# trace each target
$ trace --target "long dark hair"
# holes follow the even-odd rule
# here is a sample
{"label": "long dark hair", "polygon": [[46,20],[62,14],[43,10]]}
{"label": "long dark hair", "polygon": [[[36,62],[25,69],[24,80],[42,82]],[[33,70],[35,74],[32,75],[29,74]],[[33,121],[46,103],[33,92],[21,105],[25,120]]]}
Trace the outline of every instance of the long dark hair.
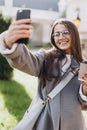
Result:
{"label": "long dark hair", "polygon": [[78,62],[82,61],[82,57],[81,44],[78,30],[76,26],[70,21],[66,20],[59,20],[55,21],[55,22],[52,27],[51,36],[51,43],[59,50],[55,43],[53,35],[55,26],[58,24],[63,24],[70,32],[72,41],[71,39],[72,42],[71,45],[71,55],[73,55],[73,56],[77,61]]}
{"label": "long dark hair", "polygon": [[[54,47],[54,48],[49,51],[46,52],[46,60],[44,61],[43,68],[44,68],[43,71],[43,77],[44,81],[49,80],[51,80],[53,78],[57,78],[57,81],[60,77],[60,67],[59,65],[62,59],[64,59],[66,56],[65,52],[64,52],[57,47],[55,43],[53,35],[55,26],[58,24],[63,24],[70,32],[72,41],[71,46],[71,55],[73,55],[73,57],[78,63],[82,61],[82,56],[81,47],[79,34],[78,30],[75,25],[71,22],[66,20],[58,20],[53,24],[51,34],[51,42]],[[58,73],[57,75],[53,75],[53,71],[55,67],[58,69]],[[55,59],[56,59],[57,59],[56,61]],[[54,59],[55,61],[54,63]]]}

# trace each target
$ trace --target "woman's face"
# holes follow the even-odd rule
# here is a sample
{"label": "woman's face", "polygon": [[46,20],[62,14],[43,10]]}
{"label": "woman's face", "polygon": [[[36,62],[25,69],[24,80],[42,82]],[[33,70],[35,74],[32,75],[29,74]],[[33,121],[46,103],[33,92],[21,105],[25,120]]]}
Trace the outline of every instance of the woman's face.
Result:
{"label": "woman's face", "polygon": [[63,51],[68,54],[72,53],[71,52],[71,36],[69,30],[62,24],[57,24],[54,29],[54,31],[53,35],[56,46]]}

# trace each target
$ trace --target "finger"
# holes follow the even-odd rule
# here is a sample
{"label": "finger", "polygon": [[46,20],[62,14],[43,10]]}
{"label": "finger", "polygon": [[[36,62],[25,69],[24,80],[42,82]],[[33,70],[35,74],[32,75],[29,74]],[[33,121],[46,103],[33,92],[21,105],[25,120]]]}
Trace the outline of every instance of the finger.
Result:
{"label": "finger", "polygon": [[31,31],[29,30],[19,30],[15,32],[12,34],[12,36],[15,41],[21,38],[26,38],[30,37],[31,33]]}
{"label": "finger", "polygon": [[20,25],[17,25],[13,27],[13,31],[14,29],[21,30],[19,29],[23,30],[21,29],[30,30],[34,28],[30,25],[24,24]]}
{"label": "finger", "polygon": [[11,25],[9,29],[9,33],[10,31],[11,33],[16,31],[19,30],[23,30],[21,29],[26,30],[32,30],[34,28],[32,27],[34,26],[25,24],[22,24],[18,25]]}
{"label": "finger", "polygon": [[82,84],[83,86],[87,86],[87,82],[83,81]]}
{"label": "finger", "polygon": [[9,40],[8,38],[8,42],[12,42],[11,43],[11,44],[15,43],[18,39],[25,38],[29,38],[29,34],[18,34],[20,35],[15,35],[11,36],[10,41]]}
{"label": "finger", "polygon": [[17,20],[12,23],[12,25],[18,25],[28,23],[32,23],[32,20],[30,19],[20,19],[22,20]]}
{"label": "finger", "polygon": [[13,33],[13,35],[17,35],[24,34],[31,34],[32,30],[25,30],[21,29],[23,30],[18,30]]}
{"label": "finger", "polygon": [[87,74],[84,74],[84,77],[87,78]]}
{"label": "finger", "polygon": [[[11,44],[15,43],[18,39],[23,38],[29,38],[31,34],[32,30],[18,30],[11,32],[9,30],[7,37],[5,37],[6,40],[8,45]],[[8,37],[9,37],[9,38],[8,39]]]}

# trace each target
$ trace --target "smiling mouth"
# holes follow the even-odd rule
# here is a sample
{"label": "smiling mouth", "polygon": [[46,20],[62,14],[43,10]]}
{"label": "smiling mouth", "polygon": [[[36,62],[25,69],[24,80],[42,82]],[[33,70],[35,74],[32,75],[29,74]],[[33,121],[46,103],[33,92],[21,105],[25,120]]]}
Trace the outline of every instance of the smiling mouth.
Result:
{"label": "smiling mouth", "polygon": [[62,45],[64,45],[68,43],[68,41],[64,41],[57,43],[60,45],[64,44]]}

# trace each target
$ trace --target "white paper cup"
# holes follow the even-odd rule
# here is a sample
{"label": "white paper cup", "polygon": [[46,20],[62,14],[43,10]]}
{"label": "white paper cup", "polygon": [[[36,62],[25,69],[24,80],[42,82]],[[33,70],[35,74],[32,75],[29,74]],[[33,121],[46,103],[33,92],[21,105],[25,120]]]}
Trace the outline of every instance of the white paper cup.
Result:
{"label": "white paper cup", "polygon": [[85,74],[87,74],[87,62],[83,62],[81,63],[80,64],[80,68],[78,78],[79,80],[84,81],[82,78],[84,75]]}

